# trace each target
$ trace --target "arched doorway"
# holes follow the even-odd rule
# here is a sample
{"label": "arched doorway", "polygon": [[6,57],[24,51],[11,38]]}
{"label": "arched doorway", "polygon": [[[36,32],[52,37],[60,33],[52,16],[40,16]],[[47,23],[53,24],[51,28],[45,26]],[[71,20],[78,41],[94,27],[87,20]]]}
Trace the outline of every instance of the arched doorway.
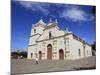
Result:
{"label": "arched doorway", "polygon": [[42,57],[42,52],[40,50],[39,52],[39,57],[40,61]]}
{"label": "arched doorway", "polygon": [[64,59],[64,54],[63,49],[60,49],[59,52],[59,59],[62,60]]}
{"label": "arched doorway", "polygon": [[52,46],[53,45],[49,44],[47,46],[47,59],[50,60],[52,59]]}

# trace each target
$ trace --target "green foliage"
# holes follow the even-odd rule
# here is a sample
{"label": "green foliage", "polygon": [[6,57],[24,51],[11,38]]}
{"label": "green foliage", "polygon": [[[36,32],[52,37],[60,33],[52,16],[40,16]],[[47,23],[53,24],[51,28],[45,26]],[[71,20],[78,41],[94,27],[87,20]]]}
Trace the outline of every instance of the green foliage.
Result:
{"label": "green foliage", "polygon": [[96,52],[96,42],[95,42],[90,46],[92,46],[92,50],[95,50]]}
{"label": "green foliage", "polygon": [[23,51],[21,52],[11,52],[11,56],[15,58],[18,58],[18,56],[21,56],[25,58],[27,57],[27,52]]}
{"label": "green foliage", "polygon": [[91,45],[92,49],[92,55],[95,56],[96,56],[96,42],[95,42]]}

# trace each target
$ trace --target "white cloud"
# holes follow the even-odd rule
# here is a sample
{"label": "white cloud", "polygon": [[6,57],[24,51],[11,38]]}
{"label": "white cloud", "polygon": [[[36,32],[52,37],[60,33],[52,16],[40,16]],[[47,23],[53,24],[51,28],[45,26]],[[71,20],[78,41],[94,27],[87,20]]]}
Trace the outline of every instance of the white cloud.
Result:
{"label": "white cloud", "polygon": [[22,1],[20,2],[19,2],[22,6],[28,9],[31,9],[32,7],[33,2],[32,4],[32,2]]}
{"label": "white cloud", "polygon": [[[77,6],[75,5],[71,5],[59,4],[55,4],[55,8],[57,9],[55,12],[56,13],[57,12],[58,17],[63,18],[67,20],[69,19],[70,20],[74,22],[80,21],[78,22],[85,21],[92,21],[94,18],[95,17],[88,14],[90,13],[87,13],[81,9]],[[53,12],[49,10],[49,8],[52,9],[54,8],[50,8],[52,7],[50,5],[52,4],[46,3],[37,2],[27,1],[18,1],[19,4],[25,8],[29,10],[36,11],[38,11],[46,16],[50,15],[48,16],[52,15],[50,16],[55,17],[55,14],[53,13],[51,13]],[[63,8],[65,9],[60,9]]]}
{"label": "white cloud", "polygon": [[48,15],[50,13],[48,9],[46,8],[50,6],[48,5],[50,4],[40,3],[29,1],[19,1],[18,3],[22,6],[29,10],[35,11],[39,10],[37,11],[41,11],[39,12],[45,14],[43,15]]}
{"label": "white cloud", "polygon": [[89,14],[82,10],[77,7],[72,7],[71,9],[71,6],[69,10],[67,6],[67,9],[62,12],[62,14],[60,14],[60,17],[62,17],[68,20],[69,19],[75,22],[78,21],[89,21],[93,20],[94,17],[89,15]]}

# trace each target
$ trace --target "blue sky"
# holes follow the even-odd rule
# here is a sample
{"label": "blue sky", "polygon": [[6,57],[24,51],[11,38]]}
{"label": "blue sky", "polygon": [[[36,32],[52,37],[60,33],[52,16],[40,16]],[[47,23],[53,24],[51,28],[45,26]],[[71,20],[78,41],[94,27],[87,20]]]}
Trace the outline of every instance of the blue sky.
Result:
{"label": "blue sky", "polygon": [[53,21],[54,20],[57,19],[59,24],[59,27],[64,30],[66,27],[75,34],[83,39],[84,39],[90,44],[91,44],[95,41],[96,31],[95,14],[93,12],[93,6],[77,5],[60,4],[48,3],[32,2],[16,1],[12,1],[11,6],[12,10],[11,8],[11,24],[12,22],[11,27],[12,25],[11,30],[12,30],[11,35],[12,39],[11,37],[12,48],[17,49],[15,48],[23,49],[28,47],[29,38],[31,30],[32,24],[36,23],[37,22],[42,18],[44,21],[44,22],[48,23],[48,22],[51,17]]}

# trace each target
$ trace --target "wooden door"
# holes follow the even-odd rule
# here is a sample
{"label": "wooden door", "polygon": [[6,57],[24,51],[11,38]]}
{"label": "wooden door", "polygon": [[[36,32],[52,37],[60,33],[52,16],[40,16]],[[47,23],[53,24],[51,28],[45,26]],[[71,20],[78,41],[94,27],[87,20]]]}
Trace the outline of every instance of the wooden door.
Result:
{"label": "wooden door", "polygon": [[62,49],[60,50],[59,51],[59,59],[62,60],[64,59],[64,53]]}
{"label": "wooden door", "polygon": [[47,59],[50,59],[48,60],[52,59],[52,48],[48,48],[47,53]]}

